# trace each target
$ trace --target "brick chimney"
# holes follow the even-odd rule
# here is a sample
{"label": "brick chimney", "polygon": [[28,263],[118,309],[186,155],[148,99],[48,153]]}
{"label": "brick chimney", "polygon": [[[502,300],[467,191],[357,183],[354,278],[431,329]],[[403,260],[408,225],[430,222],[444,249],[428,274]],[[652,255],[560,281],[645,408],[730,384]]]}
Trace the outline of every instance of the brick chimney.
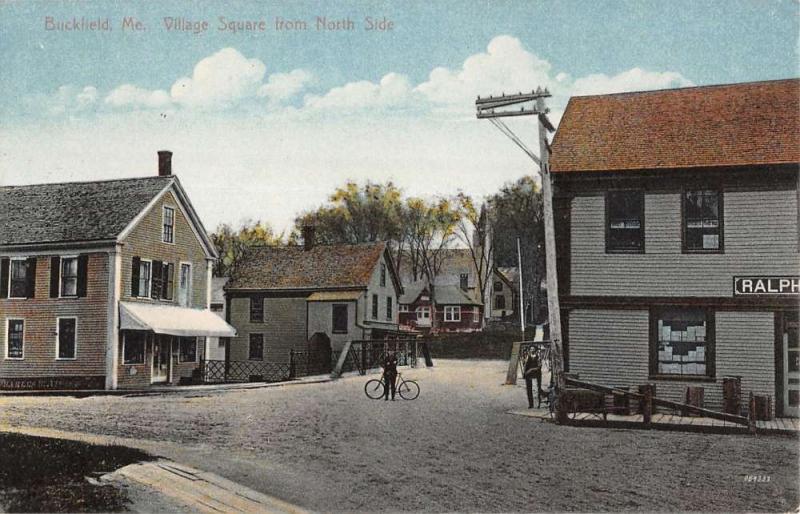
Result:
{"label": "brick chimney", "polygon": [[304,225],[302,228],[302,234],[304,246],[304,250],[307,251],[311,250],[315,244],[315,234],[316,230],[315,226],[311,225]]}
{"label": "brick chimney", "polygon": [[157,152],[158,154],[158,176],[167,176],[172,175],[172,165],[171,167],[172,152],[167,150],[162,150]]}

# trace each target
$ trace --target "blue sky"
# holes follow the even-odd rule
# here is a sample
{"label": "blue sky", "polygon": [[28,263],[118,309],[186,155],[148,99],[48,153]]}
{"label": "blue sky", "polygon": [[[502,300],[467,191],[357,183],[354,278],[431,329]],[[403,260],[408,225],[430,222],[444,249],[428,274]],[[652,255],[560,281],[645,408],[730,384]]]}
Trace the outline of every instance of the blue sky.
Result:
{"label": "blue sky", "polygon": [[[283,230],[298,211],[320,205],[331,188],[347,179],[393,180],[413,195],[445,195],[460,188],[476,196],[488,195],[503,183],[533,170],[525,155],[472,116],[474,95],[546,85],[555,93],[550,102],[556,122],[570,95],[798,77],[799,4],[795,1],[624,2],[535,0],[531,1],[337,2],[0,2],[0,184],[144,175],[154,169],[155,151],[165,146],[175,151],[176,170],[208,225],[248,218],[263,218]],[[46,16],[58,20],[109,18],[112,31],[45,31]],[[234,34],[217,30],[220,15],[230,20],[265,20],[267,31]],[[164,16],[210,23],[206,34],[164,31]],[[318,32],[314,27],[315,16],[353,19],[354,31]],[[307,31],[277,32],[272,28],[276,17],[309,22]],[[389,32],[363,31],[364,17],[389,18],[395,27]],[[142,21],[146,31],[122,32],[121,21],[128,15]],[[516,129],[535,138],[532,121],[515,120]]]}

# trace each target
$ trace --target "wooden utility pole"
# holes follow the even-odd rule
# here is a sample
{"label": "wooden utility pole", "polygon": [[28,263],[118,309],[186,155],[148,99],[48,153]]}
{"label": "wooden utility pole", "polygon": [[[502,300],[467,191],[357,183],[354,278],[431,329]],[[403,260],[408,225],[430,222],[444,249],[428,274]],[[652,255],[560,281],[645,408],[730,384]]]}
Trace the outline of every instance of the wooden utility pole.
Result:
{"label": "wooden utility pole", "polygon": [[552,344],[552,368],[557,391],[563,391],[565,384],[560,313],[559,295],[556,260],[556,249],[552,185],[549,164],[550,149],[547,139],[547,131],[555,131],[546,116],[546,110],[543,97],[536,98],[536,107],[539,122],[538,129],[540,152],[540,166],[543,198],[546,262],[546,279],[550,333]]}
{"label": "wooden utility pole", "polygon": [[[545,238],[547,290],[549,321],[551,341],[551,357],[553,378],[555,386],[556,397],[559,398],[565,389],[561,326],[556,261],[556,251],[552,188],[549,166],[550,150],[546,134],[555,130],[547,117],[548,110],[545,105],[544,99],[551,96],[547,89],[538,88],[529,94],[492,96],[475,100],[478,119],[487,118],[516,144],[539,166],[542,185]],[[539,155],[534,154],[499,118],[509,116],[523,116],[526,115],[538,115]],[[557,421],[562,422],[567,420],[564,402],[558,402]],[[533,101],[533,108],[522,108],[518,110],[495,110]]]}
{"label": "wooden utility pole", "polygon": [[520,318],[521,338],[524,342],[525,338],[525,321],[524,317],[525,313],[524,308],[523,283],[523,277],[521,251],[521,246],[520,239],[518,236],[517,241],[518,264],[519,286],[519,300]]}

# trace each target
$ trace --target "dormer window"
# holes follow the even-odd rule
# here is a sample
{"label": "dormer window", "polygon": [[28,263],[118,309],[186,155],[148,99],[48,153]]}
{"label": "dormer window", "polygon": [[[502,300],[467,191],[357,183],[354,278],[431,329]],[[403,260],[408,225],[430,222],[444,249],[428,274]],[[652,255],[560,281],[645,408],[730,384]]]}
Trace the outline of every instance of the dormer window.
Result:
{"label": "dormer window", "polygon": [[174,212],[174,208],[165,206],[163,208],[163,222],[162,241],[166,243],[174,243],[174,223],[175,217]]}

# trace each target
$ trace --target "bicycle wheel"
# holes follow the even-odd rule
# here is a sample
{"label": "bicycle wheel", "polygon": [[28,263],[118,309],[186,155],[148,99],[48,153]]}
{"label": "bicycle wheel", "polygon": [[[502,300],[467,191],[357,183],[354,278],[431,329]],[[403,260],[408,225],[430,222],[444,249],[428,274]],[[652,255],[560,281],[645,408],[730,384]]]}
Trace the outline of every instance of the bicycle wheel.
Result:
{"label": "bicycle wheel", "polygon": [[364,389],[367,396],[372,399],[379,399],[384,396],[384,385],[382,380],[376,379],[370,379],[365,385]]}
{"label": "bicycle wheel", "polygon": [[398,386],[398,392],[401,397],[406,400],[412,400],[416,399],[419,395],[420,389],[417,383],[411,380],[403,380]]}

